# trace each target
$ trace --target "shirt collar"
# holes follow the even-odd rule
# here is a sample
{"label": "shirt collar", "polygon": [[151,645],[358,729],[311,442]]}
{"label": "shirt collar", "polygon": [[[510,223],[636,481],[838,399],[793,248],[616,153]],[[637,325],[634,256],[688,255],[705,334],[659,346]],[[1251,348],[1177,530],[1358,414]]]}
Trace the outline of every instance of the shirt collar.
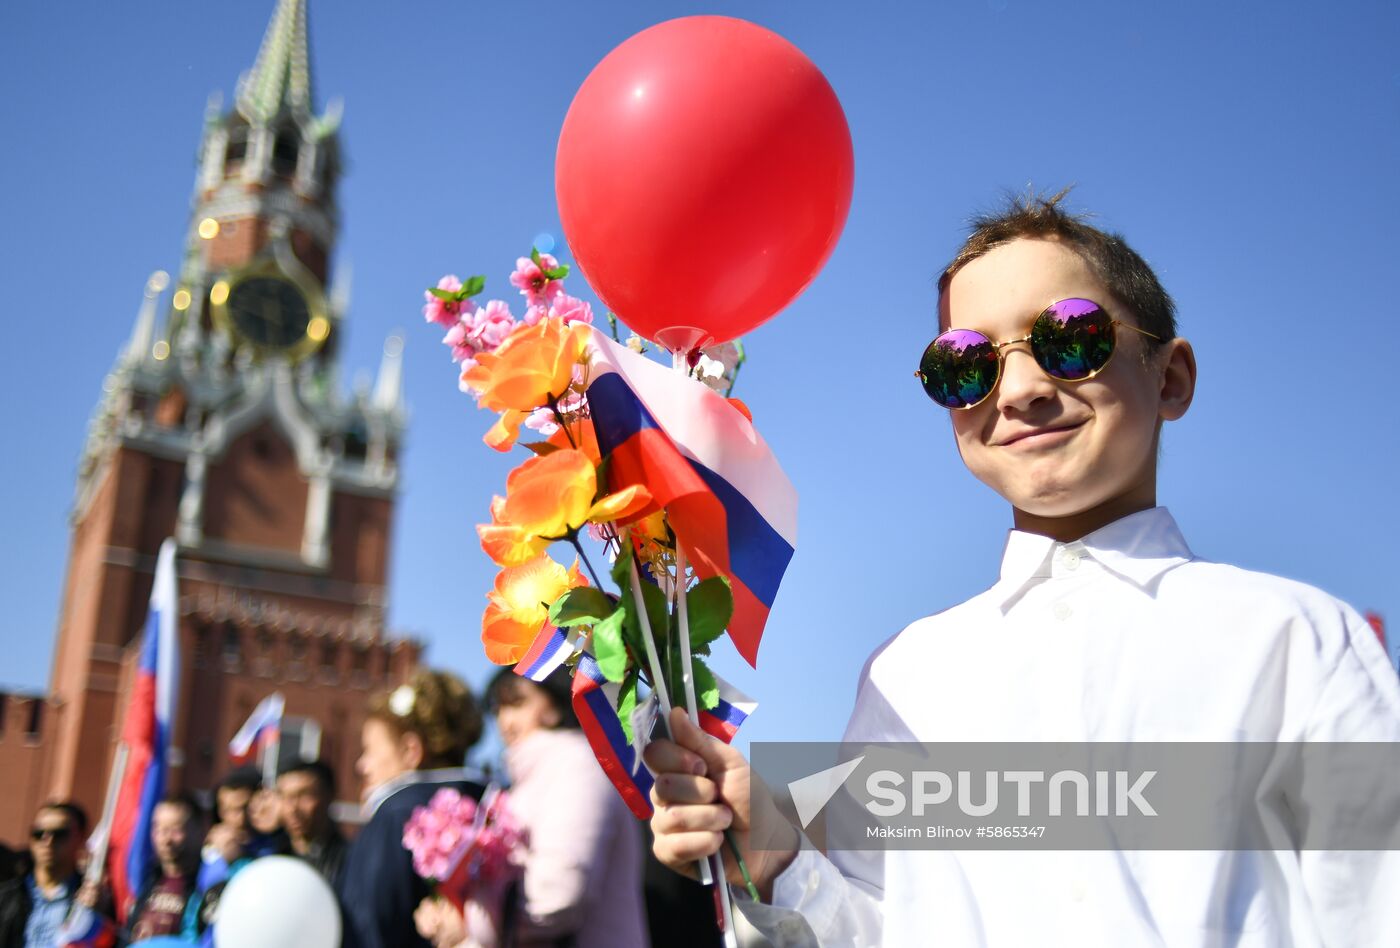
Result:
{"label": "shirt collar", "polygon": [[72,875],[62,883],[57,893],[51,898],[46,896],[38,884],[36,874],[32,871],[26,876],[31,897],[36,905],[41,902],[49,904],[59,902],[70,898],[78,886],[80,877],[76,873]]}
{"label": "shirt collar", "polygon": [[362,816],[367,822],[383,803],[400,790],[406,787],[424,783],[472,782],[485,784],[486,780],[482,772],[470,767],[412,771],[401,774],[382,783],[369,792],[362,806]]}
{"label": "shirt collar", "polygon": [[999,581],[992,590],[1004,610],[1035,580],[1051,577],[1052,557],[1057,549],[1069,546],[1080,548],[1105,568],[1144,588],[1170,569],[1189,561],[1193,556],[1173,517],[1165,507],[1158,506],[1128,515],[1068,544],[1040,535],[1010,529],[1005,547]]}

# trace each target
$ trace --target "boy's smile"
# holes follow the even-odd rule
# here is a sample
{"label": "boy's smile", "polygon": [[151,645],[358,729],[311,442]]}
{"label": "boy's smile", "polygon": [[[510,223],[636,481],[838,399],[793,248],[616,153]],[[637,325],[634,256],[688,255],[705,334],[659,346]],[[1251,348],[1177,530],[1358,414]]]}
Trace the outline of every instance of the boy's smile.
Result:
{"label": "boy's smile", "polygon": [[[1052,379],[1035,361],[1025,341],[1004,348],[1001,377],[991,396],[970,410],[949,411],[960,454],[971,472],[1013,505],[1016,528],[1072,540],[1125,515],[1154,505],[1158,422],[1180,417],[1189,406],[1196,370],[1189,344],[1178,338],[1159,345],[1131,331],[1119,331],[1113,359],[1097,376],[1080,382]],[[1114,318],[1137,325],[1137,318],[1112,295],[1087,262],[1061,241],[1019,238],[967,263],[950,281],[939,318],[943,327],[975,329],[998,341],[1024,337],[1034,317],[1053,301],[1076,297],[1098,301]],[[1150,347],[1148,364],[1143,363],[1144,346]]]}

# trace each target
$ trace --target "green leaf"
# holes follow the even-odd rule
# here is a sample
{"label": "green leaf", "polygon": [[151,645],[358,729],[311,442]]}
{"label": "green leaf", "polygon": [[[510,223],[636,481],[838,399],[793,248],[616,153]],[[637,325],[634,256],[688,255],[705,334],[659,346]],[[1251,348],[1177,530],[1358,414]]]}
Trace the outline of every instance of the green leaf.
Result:
{"label": "green leaf", "polygon": [[733,598],[729,580],[722,576],[715,576],[701,582],[689,590],[686,597],[687,614],[692,650],[707,645],[721,636],[733,616]]}
{"label": "green leaf", "polygon": [[703,661],[698,658],[692,657],[693,680],[698,707],[707,710],[715,708],[719,701],[719,688],[716,678]]}
{"label": "green leaf", "polygon": [[530,256],[531,261],[538,267],[542,266],[541,259],[541,255],[537,247],[532,246]]}
{"label": "green leaf", "polygon": [[634,741],[631,719],[637,705],[637,675],[634,670],[628,674],[620,689],[617,710],[618,716],[628,744]]}
{"label": "green leaf", "polygon": [[565,264],[561,264],[560,266],[543,271],[545,277],[550,280],[561,280],[567,277],[570,271],[569,265]]}
{"label": "green leaf", "polygon": [[548,442],[516,442],[521,446],[529,450],[538,456],[544,456],[560,450],[559,446]]}
{"label": "green leaf", "polygon": [[458,298],[456,293],[435,287],[429,287],[428,292],[438,299],[447,302],[457,302]]}
{"label": "green leaf", "polygon": [[549,611],[550,622],[556,626],[564,628],[580,625],[591,625],[598,623],[612,615],[616,609],[616,604],[604,591],[590,587],[577,587],[570,590],[554,602]]}
{"label": "green leaf", "polygon": [[631,605],[632,599],[630,588],[630,564],[633,557],[633,551],[631,545],[623,538],[620,543],[620,551],[613,563],[610,572],[611,577],[623,593],[622,600],[625,604]]}
{"label": "green leaf", "polygon": [[628,660],[627,651],[623,641],[622,628],[627,613],[623,610],[619,610],[593,625],[592,638],[594,651],[600,670],[609,681],[620,682],[627,672]]}
{"label": "green leaf", "polygon": [[481,275],[474,275],[467,279],[458,294],[458,299],[464,299],[481,293],[485,287],[485,277]]}

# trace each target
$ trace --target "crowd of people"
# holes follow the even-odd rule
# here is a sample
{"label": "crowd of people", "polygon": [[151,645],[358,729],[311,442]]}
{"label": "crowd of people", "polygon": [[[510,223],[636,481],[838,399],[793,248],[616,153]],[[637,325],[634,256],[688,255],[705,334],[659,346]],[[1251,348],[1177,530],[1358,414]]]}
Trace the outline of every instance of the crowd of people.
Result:
{"label": "crowd of people", "polygon": [[[461,679],[447,672],[420,670],[407,685],[373,697],[361,735],[362,822],[343,829],[330,816],[337,791],[334,770],[321,760],[286,761],[270,786],[254,768],[232,769],[209,795],[209,807],[188,790],[171,793],[155,807],[149,828],[154,865],[121,913],[105,881],[87,873],[89,820],[82,808],[66,800],[46,803],[35,813],[27,851],[0,850],[0,948],[61,947],[60,928],[78,905],[111,919],[119,946],[174,936],[195,945],[212,945],[223,889],[251,862],[270,855],[295,856],[317,870],[337,896],[346,948],[488,948],[492,946],[711,946],[720,943],[709,892],[659,865],[650,854],[647,828],[634,819],[597,764],[571,708],[567,668],[541,683],[532,682],[505,671],[490,680],[481,702]],[[526,832],[511,884],[500,889],[493,912],[472,916],[435,894],[433,882],[418,874],[403,841],[405,823],[444,786],[478,802],[505,784],[511,816]],[[488,715],[494,715],[504,748],[504,781],[465,765],[468,751],[480,740]]]}

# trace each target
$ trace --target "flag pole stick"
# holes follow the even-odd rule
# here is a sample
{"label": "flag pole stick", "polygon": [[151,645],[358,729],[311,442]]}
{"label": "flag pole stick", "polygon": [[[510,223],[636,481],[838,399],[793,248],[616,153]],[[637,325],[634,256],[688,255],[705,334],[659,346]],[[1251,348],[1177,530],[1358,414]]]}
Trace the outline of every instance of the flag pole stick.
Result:
{"label": "flag pole stick", "polygon": [[[672,705],[641,588],[641,580],[634,555],[630,559],[630,585],[642,632],[644,645],[652,672],[652,683],[659,702],[662,719],[668,737],[673,737],[668,719]],[[738,945],[733,930],[732,914],[727,886],[720,886],[715,889],[719,911],[719,920],[724,932],[726,946],[733,948]],[[708,886],[714,884],[716,876],[712,868],[712,857],[697,860],[702,883]]]}
{"label": "flag pole stick", "polygon": [[116,748],[112,770],[109,779],[101,817],[95,835],[95,844],[84,878],[85,883],[99,884],[101,880],[110,843],[111,826],[118,795],[127,765],[130,748],[122,741]]}
{"label": "flag pole stick", "polygon": [[[283,719],[285,713],[284,708],[279,710],[276,730],[274,739],[264,746],[264,752],[262,772],[263,787],[270,790],[275,788],[278,765],[280,758],[280,750]],[[274,694],[274,697],[280,698],[280,694]]]}
{"label": "flag pole stick", "polygon": [[[681,674],[687,713],[691,723],[699,726],[698,709],[694,687],[693,664],[688,614],[686,579],[687,566],[685,553],[678,537],[675,548],[675,578],[673,588],[676,595],[679,645],[681,654]],[[716,885],[716,900],[720,908],[722,925],[726,946],[737,946],[737,940],[734,930],[732,905],[723,867],[723,853],[718,851],[701,862],[701,881],[706,885]],[[686,373],[688,357],[684,351],[674,349],[672,353],[672,367],[675,372]]]}

